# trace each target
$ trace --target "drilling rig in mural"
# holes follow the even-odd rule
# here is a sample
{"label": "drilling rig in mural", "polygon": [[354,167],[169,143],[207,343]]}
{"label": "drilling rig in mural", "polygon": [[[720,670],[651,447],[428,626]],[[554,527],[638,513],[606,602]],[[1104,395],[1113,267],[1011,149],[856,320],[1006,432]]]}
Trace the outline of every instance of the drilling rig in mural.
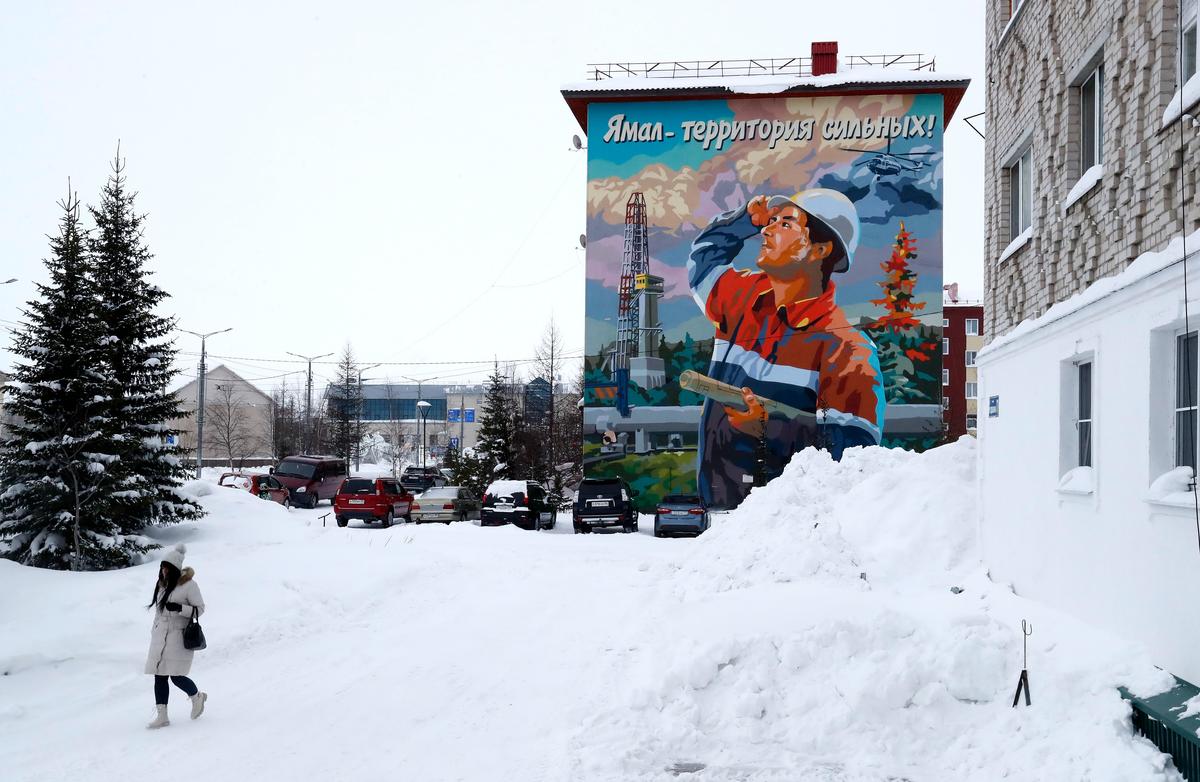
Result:
{"label": "drilling rig in mural", "polygon": [[645,389],[661,388],[666,382],[665,363],[658,353],[662,331],[658,316],[658,299],[663,295],[663,278],[649,274],[649,258],[646,204],[643,192],[633,192],[626,205],[623,254],[618,294],[617,335],[609,360],[617,407],[622,418],[630,416],[630,381]]}

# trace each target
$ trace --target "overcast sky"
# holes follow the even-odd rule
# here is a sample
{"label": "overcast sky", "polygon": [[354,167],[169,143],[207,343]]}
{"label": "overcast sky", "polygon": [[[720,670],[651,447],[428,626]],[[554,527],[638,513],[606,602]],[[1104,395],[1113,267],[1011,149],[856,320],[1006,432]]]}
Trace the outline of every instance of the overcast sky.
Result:
{"label": "overcast sky", "polygon": [[[614,4],[530,2],[459,2],[448,3],[22,3],[11,7],[0,35],[3,179],[0,188],[0,279],[20,278],[0,288],[0,326],[11,327],[38,280],[69,177],[86,204],[96,202],[119,138],[146,227],[158,284],[172,295],[165,310],[191,331],[235,328],[208,343],[213,358],[268,389],[299,367],[286,353],[337,353],[349,342],[362,362],[404,362],[367,373],[373,378],[442,378],[437,384],[481,379],[485,365],[423,365],[410,363],[529,359],[552,317],[573,355],[583,346],[583,253],[575,248],[585,219],[585,159],[569,143],[579,129],[558,91],[565,84],[584,80],[588,62],[807,56],[812,40],[838,40],[842,54],[921,53],[937,56],[937,71],[968,76],[973,82],[945,135],[945,276],[974,296],[982,294],[982,141],[961,118],[983,110],[983,4],[949,0],[768,4],[717,2]],[[10,369],[13,357],[0,339],[0,369]],[[198,353],[198,339],[182,336],[179,350]],[[196,357],[180,355],[180,368],[194,374]],[[316,374],[331,379],[334,367],[321,365]]]}

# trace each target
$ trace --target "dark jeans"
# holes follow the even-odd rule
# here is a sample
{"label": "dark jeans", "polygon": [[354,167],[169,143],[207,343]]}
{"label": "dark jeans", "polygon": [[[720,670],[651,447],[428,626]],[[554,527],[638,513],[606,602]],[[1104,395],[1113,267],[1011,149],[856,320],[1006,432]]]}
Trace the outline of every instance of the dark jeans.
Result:
{"label": "dark jeans", "polygon": [[[154,689],[156,705],[167,705],[169,696],[168,677],[160,675],[154,675]],[[187,676],[170,676],[170,680],[190,697],[195,695],[198,691],[196,686]]]}

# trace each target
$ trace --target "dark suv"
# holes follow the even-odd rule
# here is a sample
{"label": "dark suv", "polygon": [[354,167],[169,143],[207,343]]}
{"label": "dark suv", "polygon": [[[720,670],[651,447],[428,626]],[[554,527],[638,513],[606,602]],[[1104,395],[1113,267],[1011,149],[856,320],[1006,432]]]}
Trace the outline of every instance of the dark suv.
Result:
{"label": "dark suv", "polygon": [[299,455],[286,457],[269,471],[284,486],[289,489],[291,505],[300,507],[315,508],[320,500],[333,500],[342,482],[347,476],[346,464],[342,459],[332,456]]}
{"label": "dark suv", "polygon": [[636,495],[623,480],[616,478],[585,478],[579,486],[573,507],[573,519],[575,533],[587,533],[596,528],[611,527],[619,527],[626,533],[636,532],[638,528],[638,513],[633,500]]}
{"label": "dark suv", "polygon": [[535,481],[499,480],[490,484],[483,498],[481,513],[481,526],[501,525],[511,523],[525,530],[554,529],[558,499],[556,495],[549,494],[541,484]]}
{"label": "dark suv", "polygon": [[406,468],[400,479],[401,485],[409,492],[420,493],[432,488],[447,485],[447,479],[438,467],[421,467],[411,466]]}

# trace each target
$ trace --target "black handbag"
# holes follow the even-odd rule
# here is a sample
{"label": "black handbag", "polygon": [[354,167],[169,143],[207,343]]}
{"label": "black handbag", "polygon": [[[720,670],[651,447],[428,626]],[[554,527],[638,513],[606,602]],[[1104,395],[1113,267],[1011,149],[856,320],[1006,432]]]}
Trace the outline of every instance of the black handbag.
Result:
{"label": "black handbag", "polygon": [[187,625],[183,630],[183,644],[185,649],[194,651],[206,649],[207,644],[204,634],[195,614],[193,613]]}

